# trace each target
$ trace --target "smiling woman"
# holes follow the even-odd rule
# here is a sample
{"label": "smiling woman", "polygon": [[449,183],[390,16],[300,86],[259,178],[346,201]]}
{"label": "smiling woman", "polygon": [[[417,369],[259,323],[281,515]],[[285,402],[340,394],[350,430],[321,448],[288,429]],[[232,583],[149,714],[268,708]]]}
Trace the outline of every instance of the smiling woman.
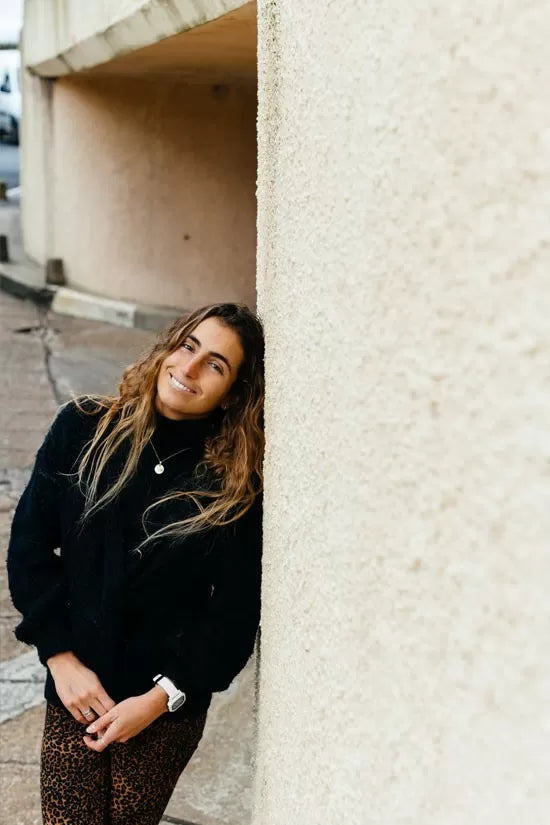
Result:
{"label": "smiling woman", "polygon": [[42,749],[41,779],[44,823],[65,822],[110,825],[158,823],[177,779],[199,742],[213,691],[225,690],[251,654],[259,620],[260,598],[263,429],[263,335],[260,320],[242,305],[216,303],[175,321],[145,356],[124,371],[117,396],[85,396],[62,407],[36,457],[35,467],[14,516],[8,553],[8,570],[13,601],[24,617],[16,629],[17,638],[34,645],[48,670],[45,693],[48,701]]}
{"label": "smiling woman", "polygon": [[180,420],[203,417],[219,404],[228,405],[226,399],[236,378],[244,356],[243,350],[238,334],[216,317],[209,317],[201,322],[194,331],[187,336],[179,348],[167,356],[161,365],[157,386],[157,409],[167,417]]}

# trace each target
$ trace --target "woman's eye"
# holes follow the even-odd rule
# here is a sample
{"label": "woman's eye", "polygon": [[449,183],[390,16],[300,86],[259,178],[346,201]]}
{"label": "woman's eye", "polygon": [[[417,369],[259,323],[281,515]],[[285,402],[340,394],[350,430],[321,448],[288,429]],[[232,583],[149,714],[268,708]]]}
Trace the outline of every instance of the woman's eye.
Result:
{"label": "woman's eye", "polygon": [[221,374],[222,374],[222,370],[219,365],[215,362],[210,362],[210,365]]}
{"label": "woman's eye", "polygon": [[184,348],[190,351],[193,351],[193,349],[192,345],[188,343],[184,343],[183,345],[182,343],[182,348]]}

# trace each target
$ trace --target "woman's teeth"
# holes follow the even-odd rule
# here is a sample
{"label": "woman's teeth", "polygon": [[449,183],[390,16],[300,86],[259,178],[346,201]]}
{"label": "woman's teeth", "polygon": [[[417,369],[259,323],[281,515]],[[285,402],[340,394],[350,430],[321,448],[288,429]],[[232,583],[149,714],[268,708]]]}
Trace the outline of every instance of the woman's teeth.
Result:
{"label": "woman's teeth", "polygon": [[190,393],[191,393],[195,392],[189,388],[185,385],[178,381],[174,376],[170,374],[170,380],[172,384],[176,389]]}

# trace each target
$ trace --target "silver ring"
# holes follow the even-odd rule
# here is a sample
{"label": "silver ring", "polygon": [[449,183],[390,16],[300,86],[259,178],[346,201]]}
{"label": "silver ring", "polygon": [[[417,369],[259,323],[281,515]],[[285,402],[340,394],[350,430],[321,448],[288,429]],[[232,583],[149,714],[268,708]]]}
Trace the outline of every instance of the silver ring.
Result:
{"label": "silver ring", "polygon": [[83,716],[87,718],[89,715],[93,715],[94,711],[90,708],[86,711],[83,711]]}

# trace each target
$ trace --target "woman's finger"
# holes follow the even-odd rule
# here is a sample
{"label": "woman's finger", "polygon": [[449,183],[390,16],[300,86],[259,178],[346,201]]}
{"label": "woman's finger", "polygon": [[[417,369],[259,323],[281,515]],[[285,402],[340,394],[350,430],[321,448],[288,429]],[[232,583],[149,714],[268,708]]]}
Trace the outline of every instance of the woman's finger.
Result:
{"label": "woman's finger", "polygon": [[86,730],[88,734],[89,733],[100,733],[105,731],[116,719],[116,717],[113,711],[108,711],[102,715],[97,719],[89,724]]}
{"label": "woman's finger", "polygon": [[[71,703],[72,707],[80,716],[79,721],[83,721],[86,725],[94,721],[97,716],[93,707],[93,695],[86,695],[82,691],[80,695],[76,695]],[[78,718],[74,713],[76,719]]]}
{"label": "woman's finger", "polygon": [[96,719],[96,711],[93,706],[93,702],[89,702],[91,703],[84,707],[80,707],[80,712],[88,724],[92,722]]}
{"label": "woman's finger", "polygon": [[85,699],[85,704],[79,703],[79,710],[87,723],[93,722],[97,717],[101,717],[112,708],[115,704],[101,686],[90,693],[89,697]]}
{"label": "woman's finger", "polygon": [[97,739],[92,739],[91,735],[86,735],[83,737],[86,745],[91,749],[97,752],[103,751],[109,744],[115,740],[116,736],[116,720],[110,724],[110,725],[105,732],[99,731],[97,733]]}
{"label": "woman's finger", "polygon": [[103,737],[94,739],[89,735],[84,735],[83,739],[88,748],[97,752],[103,751],[107,745],[103,740]]}
{"label": "woman's finger", "polygon": [[101,704],[104,710],[100,715],[112,709],[115,705],[115,703],[103,688],[99,688],[96,694],[98,700]]}
{"label": "woman's finger", "polygon": [[73,717],[79,722],[83,724],[88,724],[92,720],[85,717],[78,706],[74,704],[70,703],[64,703],[66,708]]}
{"label": "woman's finger", "polygon": [[94,697],[91,701],[91,706],[94,712],[92,716],[88,718],[88,722],[93,722],[96,718],[101,717],[111,709],[109,707],[105,707],[99,699]]}

